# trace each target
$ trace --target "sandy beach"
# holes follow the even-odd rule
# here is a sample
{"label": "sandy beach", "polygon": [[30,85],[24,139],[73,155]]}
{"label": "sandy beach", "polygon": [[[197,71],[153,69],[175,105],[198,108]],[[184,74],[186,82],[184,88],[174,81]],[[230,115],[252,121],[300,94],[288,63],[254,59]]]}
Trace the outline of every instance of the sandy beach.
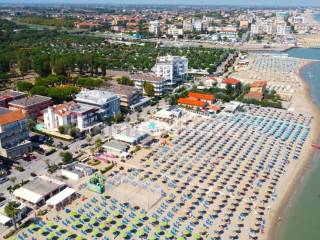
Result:
{"label": "sandy beach", "polygon": [[312,61],[303,61],[296,74],[300,79],[303,85],[303,88],[301,92],[301,97],[305,100],[300,102],[304,105],[306,109],[309,109],[314,117],[314,120],[312,126],[313,131],[310,140],[307,144],[310,144],[310,147],[305,149],[300,162],[296,165],[292,172],[287,178],[292,178],[288,180],[287,185],[283,189],[284,193],[283,196],[275,207],[276,210],[274,214],[271,218],[271,223],[270,227],[267,231],[267,239],[277,239],[277,235],[278,224],[281,220],[283,215],[286,211],[288,202],[292,195],[295,191],[297,186],[301,180],[301,178],[304,174],[313,157],[316,150],[311,147],[311,143],[315,142],[319,139],[320,133],[320,128],[318,123],[320,120],[320,111],[312,98],[310,94],[310,89],[308,85],[301,76],[300,72],[302,68],[308,64],[312,63]]}

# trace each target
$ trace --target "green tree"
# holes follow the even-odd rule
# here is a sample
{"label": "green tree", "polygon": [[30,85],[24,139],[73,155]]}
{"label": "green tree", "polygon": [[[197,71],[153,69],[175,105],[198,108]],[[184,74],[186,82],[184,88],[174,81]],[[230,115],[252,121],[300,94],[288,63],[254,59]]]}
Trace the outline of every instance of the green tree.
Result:
{"label": "green tree", "polygon": [[10,71],[10,65],[8,59],[2,56],[0,56],[0,72],[6,73]]}
{"label": "green tree", "polygon": [[65,127],[64,126],[60,126],[58,127],[58,131],[60,134],[64,134],[65,132]]}
{"label": "green tree", "polygon": [[31,94],[34,95],[41,95],[45,96],[48,95],[48,88],[44,86],[34,86],[30,91]]}
{"label": "green tree", "polygon": [[33,130],[34,129],[36,125],[36,121],[32,119],[29,119],[28,122],[28,126],[29,130]]}
{"label": "green tree", "polygon": [[129,77],[124,76],[118,79],[117,80],[118,83],[122,85],[134,86],[134,82],[133,81],[129,79]]}
{"label": "green tree", "polygon": [[231,84],[227,84],[226,87],[226,91],[227,95],[230,95],[228,96],[232,95],[234,90]]}
{"label": "green tree", "polygon": [[33,88],[33,84],[29,82],[25,81],[19,81],[16,85],[17,90],[24,92],[28,92]]}
{"label": "green tree", "polygon": [[72,153],[68,152],[61,152],[60,155],[62,158],[62,160],[63,164],[67,164],[72,162],[73,161],[73,157]]}
{"label": "green tree", "polygon": [[117,112],[114,117],[115,122],[118,123],[122,120],[122,116],[121,112]]}
{"label": "green tree", "polygon": [[151,83],[147,82],[144,82],[144,90],[147,96],[152,97],[154,97],[155,91],[154,92],[154,87]]}
{"label": "green tree", "polygon": [[22,77],[24,77],[30,68],[30,62],[29,58],[25,55],[22,55],[18,57],[18,68]]}
{"label": "green tree", "polygon": [[97,149],[100,149],[102,145],[102,140],[99,138],[97,138],[95,142],[95,145]]}
{"label": "green tree", "polygon": [[70,127],[69,135],[74,138],[76,138],[80,131],[77,127],[72,127],[71,129]]}
{"label": "green tree", "polygon": [[50,59],[48,56],[38,56],[34,58],[32,64],[33,69],[39,76],[44,77],[48,76],[51,72]]}
{"label": "green tree", "polygon": [[17,207],[19,206],[17,202],[13,201],[10,202],[6,204],[8,205],[6,205],[4,211],[5,209],[5,213],[8,217],[12,218],[14,225],[16,231],[17,229],[16,220],[16,216],[20,213],[20,209]]}

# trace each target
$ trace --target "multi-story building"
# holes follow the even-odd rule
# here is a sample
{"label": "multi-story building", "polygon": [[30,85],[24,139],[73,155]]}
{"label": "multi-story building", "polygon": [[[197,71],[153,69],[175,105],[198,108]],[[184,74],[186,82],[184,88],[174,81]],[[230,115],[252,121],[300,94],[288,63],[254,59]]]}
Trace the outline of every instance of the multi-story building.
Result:
{"label": "multi-story building", "polygon": [[144,92],[144,83],[147,82],[153,85],[154,87],[154,95],[157,96],[161,96],[166,93],[168,89],[167,86],[168,81],[165,79],[161,77],[156,76],[156,74],[152,73],[142,73],[140,74],[134,74],[130,76],[130,79],[134,81],[136,87]]}
{"label": "multi-story building", "polygon": [[38,95],[32,95],[34,96],[30,96],[22,98],[9,102],[9,109],[12,110],[17,111],[21,111],[27,117],[36,117],[40,115],[41,115],[41,111],[52,105],[52,99],[49,97],[42,96]]}
{"label": "multi-story building", "polygon": [[120,99],[117,95],[112,92],[107,91],[103,90],[93,90],[83,89],[81,92],[76,95],[76,97],[75,101],[77,102],[86,104],[100,108],[99,109],[97,113],[98,113],[98,117],[100,120],[104,120],[110,117],[116,116],[115,115],[115,114],[120,112]]}
{"label": "multi-story building", "polygon": [[203,29],[203,24],[201,20],[196,20],[193,25],[194,29],[197,31],[202,31]]}
{"label": "multi-story building", "polygon": [[180,82],[184,80],[188,77],[188,59],[184,57],[176,56],[162,56],[164,57],[159,57],[157,58],[155,67],[154,67],[156,75],[166,80],[169,80],[167,84],[169,88],[175,86]]}
{"label": "multi-story building", "polygon": [[181,37],[184,33],[184,30],[182,28],[178,28],[177,26],[172,25],[168,28],[167,32],[169,35],[178,36],[180,35]]}
{"label": "multi-story building", "polygon": [[192,19],[185,19],[183,22],[183,31],[190,32],[191,32],[195,29],[193,27],[193,23]]}
{"label": "multi-story building", "polygon": [[48,107],[44,114],[44,124],[46,129],[50,131],[54,131],[58,129],[59,126],[64,126],[68,125],[77,127],[80,131],[84,131],[89,129],[95,124],[96,124],[98,119],[97,112],[100,108],[84,104],[73,102],[69,102],[67,103],[61,104]]}
{"label": "multi-story building", "polygon": [[120,107],[124,109],[128,109],[131,106],[139,102],[142,93],[141,89],[138,88],[133,86],[122,85],[114,83],[107,89],[110,90],[112,92],[114,92],[120,99]]}
{"label": "multi-story building", "polygon": [[32,149],[32,145],[29,140],[29,132],[27,120],[24,114],[20,111],[12,111],[6,108],[0,107],[0,155],[7,158],[11,159],[15,159],[21,157],[25,154],[29,153]]}
{"label": "multi-story building", "polygon": [[159,36],[161,32],[160,29],[160,21],[158,20],[154,20],[156,21],[150,21],[149,24],[149,31],[150,33],[154,33],[157,36]]}

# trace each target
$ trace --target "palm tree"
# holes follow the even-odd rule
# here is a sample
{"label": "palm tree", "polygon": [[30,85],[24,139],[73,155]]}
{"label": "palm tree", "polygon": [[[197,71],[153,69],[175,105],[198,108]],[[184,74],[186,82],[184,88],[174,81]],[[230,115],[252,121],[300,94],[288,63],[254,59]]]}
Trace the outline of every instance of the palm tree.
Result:
{"label": "palm tree", "polygon": [[6,205],[4,211],[5,209],[5,213],[8,217],[12,218],[14,224],[15,230],[17,230],[16,221],[16,217],[18,213],[19,215],[20,209],[19,210],[18,206],[17,202],[13,201],[10,202]]}

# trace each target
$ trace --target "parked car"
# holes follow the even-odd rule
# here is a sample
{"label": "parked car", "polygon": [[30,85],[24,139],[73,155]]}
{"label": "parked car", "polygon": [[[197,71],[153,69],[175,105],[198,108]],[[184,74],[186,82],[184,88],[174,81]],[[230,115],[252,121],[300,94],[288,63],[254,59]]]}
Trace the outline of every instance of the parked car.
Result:
{"label": "parked car", "polygon": [[0,180],[0,184],[1,184],[8,181],[8,178],[6,177],[1,177]]}

